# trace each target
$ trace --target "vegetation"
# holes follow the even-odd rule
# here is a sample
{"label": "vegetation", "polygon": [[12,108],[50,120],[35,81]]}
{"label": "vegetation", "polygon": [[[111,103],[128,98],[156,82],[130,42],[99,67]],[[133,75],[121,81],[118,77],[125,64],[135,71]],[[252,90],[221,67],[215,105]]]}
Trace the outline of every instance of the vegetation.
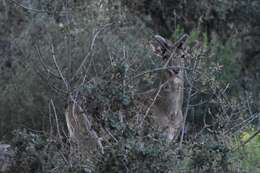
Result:
{"label": "vegetation", "polygon": [[[0,143],[9,143],[14,153],[12,166],[4,172],[35,173],[56,172],[115,173],[120,172],[155,173],[201,173],[205,172],[242,173],[260,172],[260,153],[259,114],[260,97],[259,88],[260,77],[259,50],[259,26],[260,4],[258,0],[252,1],[238,0],[182,1],[132,0],[98,1],[94,0],[82,1],[40,0],[36,2],[7,0],[0,2],[0,94]],[[150,109],[156,100],[156,96],[146,96],[147,91],[159,87],[163,72],[163,62],[151,52],[150,42],[155,34],[160,34],[175,43],[184,34],[188,34],[185,57],[185,81],[183,109],[184,127],[175,141],[169,142],[158,127]],[[81,129],[78,133],[80,142],[71,138],[65,115],[67,108],[72,104],[80,105],[79,116],[83,111],[87,118],[90,128]],[[82,126],[86,119],[81,115],[78,126]]]}

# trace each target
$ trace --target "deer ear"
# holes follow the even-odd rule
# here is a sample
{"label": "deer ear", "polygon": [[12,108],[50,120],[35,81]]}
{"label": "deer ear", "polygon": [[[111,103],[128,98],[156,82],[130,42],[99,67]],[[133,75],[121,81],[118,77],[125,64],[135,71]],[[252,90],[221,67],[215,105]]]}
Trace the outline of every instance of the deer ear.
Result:
{"label": "deer ear", "polygon": [[188,37],[188,36],[189,35],[185,34],[183,35],[175,42],[173,46],[179,48],[181,48],[186,41]]}
{"label": "deer ear", "polygon": [[165,52],[170,49],[170,45],[169,41],[166,40],[166,39],[159,35],[155,35],[153,39],[150,43],[151,46],[154,53],[158,56],[163,57],[165,56]]}
{"label": "deer ear", "polygon": [[155,35],[154,37],[155,41],[157,41],[161,46],[162,47],[165,49],[167,49],[171,48],[172,44],[169,40],[167,40],[161,36],[159,35]]}

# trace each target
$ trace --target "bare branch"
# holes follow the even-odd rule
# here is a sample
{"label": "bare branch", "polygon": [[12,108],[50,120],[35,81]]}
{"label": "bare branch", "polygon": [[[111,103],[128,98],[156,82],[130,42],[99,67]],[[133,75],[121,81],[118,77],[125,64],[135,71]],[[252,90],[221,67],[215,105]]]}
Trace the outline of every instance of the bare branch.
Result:
{"label": "bare branch", "polygon": [[53,60],[56,67],[58,71],[60,76],[62,79],[67,90],[68,93],[69,91],[69,85],[66,80],[62,73],[62,72],[57,62],[56,58],[53,44],[51,44],[51,51]]}

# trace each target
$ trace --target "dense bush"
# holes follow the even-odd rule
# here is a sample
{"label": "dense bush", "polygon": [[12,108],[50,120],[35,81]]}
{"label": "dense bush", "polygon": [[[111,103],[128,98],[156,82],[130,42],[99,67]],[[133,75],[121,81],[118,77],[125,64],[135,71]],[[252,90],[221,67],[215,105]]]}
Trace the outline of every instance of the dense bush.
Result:
{"label": "dense bush", "polygon": [[[251,135],[257,130],[243,131],[244,127],[256,122],[257,116],[257,94],[248,93],[243,95],[238,79],[242,68],[237,60],[240,55],[239,48],[239,41],[237,32],[232,33],[232,25],[225,25],[240,7],[232,8],[224,3],[212,4],[208,15],[203,14],[210,3],[197,2],[193,1],[197,10],[191,10],[194,6],[176,1],[162,11],[163,4],[154,3],[156,7],[149,7],[145,14],[151,14],[150,18],[146,16],[136,16],[131,12],[132,2],[127,4],[128,10],[120,3],[125,1],[105,1],[100,4],[96,1],[78,1],[66,3],[59,1],[47,1],[30,4],[42,12],[38,13],[12,3],[0,3],[6,9],[2,13],[8,18],[1,18],[1,24],[7,21],[21,22],[18,28],[14,23],[7,23],[7,27],[0,32],[1,64],[0,89],[4,92],[0,92],[0,136],[7,135],[16,153],[15,157],[16,165],[11,172],[140,172],[224,172],[259,172],[259,151],[257,147],[259,143],[258,137],[249,142],[241,149],[236,150],[240,145],[240,133]],[[159,16],[159,22],[153,28],[157,32],[165,33],[174,42],[186,31],[190,32],[187,44],[192,48],[190,54],[199,56],[192,56],[186,60],[185,81],[185,97],[183,111],[187,118],[184,131],[178,140],[172,143],[167,143],[162,134],[153,124],[154,120],[150,114],[146,115],[147,107],[152,101],[143,95],[145,91],[158,86],[160,71],[153,70],[162,67],[161,62],[149,51],[149,42],[154,32],[149,27],[149,23],[143,23],[149,20],[158,21]],[[67,137],[67,130],[64,114],[64,105],[70,97],[82,104],[90,117],[92,128],[100,138],[104,153],[97,147],[89,151],[92,144],[87,130],[84,137],[87,141],[82,149]],[[211,27],[220,35],[224,37],[224,41],[217,36],[208,32]],[[165,17],[167,13],[171,13],[169,20],[162,24],[160,17]],[[12,129],[28,129],[26,130],[17,130],[14,134],[10,134]],[[172,7],[178,15],[172,16]],[[41,133],[34,133],[32,129],[41,131]],[[165,28],[155,28],[159,26],[165,26]],[[18,18],[15,14],[21,14]]]}

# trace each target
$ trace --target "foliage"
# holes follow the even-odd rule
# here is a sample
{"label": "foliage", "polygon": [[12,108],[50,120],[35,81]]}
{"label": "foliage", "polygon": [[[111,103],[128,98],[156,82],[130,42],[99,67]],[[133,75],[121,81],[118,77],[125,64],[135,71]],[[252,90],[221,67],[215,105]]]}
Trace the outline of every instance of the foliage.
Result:
{"label": "foliage", "polygon": [[[240,150],[235,151],[232,157],[233,162],[234,166],[237,165],[239,165],[242,170],[247,170],[250,172],[259,172],[260,169],[258,165],[259,165],[260,155],[260,151],[259,147],[260,143],[260,136],[259,134],[256,136],[247,143],[240,148],[238,149]],[[233,140],[235,146],[239,146],[244,143],[256,132],[255,128],[248,128],[243,131],[240,136],[236,136]]]}
{"label": "foliage", "polygon": [[15,130],[13,134],[11,142],[12,147],[15,151],[15,155],[14,159],[16,163],[11,172],[16,173],[23,173],[32,172],[36,173],[49,172],[67,172],[65,173],[73,172],[77,172],[77,173],[90,171],[92,165],[85,160],[80,160],[75,154],[71,152],[68,144],[65,140],[63,141],[57,138],[51,138],[39,133],[32,132],[24,130]]}
{"label": "foliage", "polygon": [[[245,1],[234,1],[234,6],[228,1],[177,1],[167,1],[158,5],[159,1],[152,3],[145,1],[115,1],[80,1],[66,3],[58,1],[42,1],[31,3],[32,7],[43,10],[40,14],[13,4],[6,5],[10,11],[5,11],[8,19],[23,23],[17,27],[7,22],[6,30],[0,32],[11,46],[8,51],[3,53],[3,60],[1,60],[0,92],[0,136],[5,135],[13,129],[21,127],[43,130],[44,134],[33,133],[27,130],[18,130],[13,134],[11,142],[16,152],[16,165],[13,172],[148,172],[234,172],[238,169],[248,172],[257,172],[259,163],[259,136],[240,149],[234,152],[234,148],[240,145],[240,141],[254,133],[254,130],[244,131],[243,137],[239,138],[236,132],[256,119],[251,109],[252,104],[256,104],[253,99],[244,96],[237,85],[240,73],[238,31],[234,29],[234,24],[247,20],[248,16],[239,21],[232,19],[242,7],[249,7],[256,10],[246,10],[251,13],[256,13],[258,3],[252,0],[252,5],[248,5]],[[159,86],[160,72],[153,70],[164,66],[149,50],[149,41],[153,32],[159,32],[171,36],[174,43],[184,32],[189,32],[188,46],[193,47],[191,55],[199,55],[186,60],[185,96],[183,109],[187,114],[183,140],[179,139],[173,143],[167,143],[161,132],[152,125],[154,120],[149,114],[145,116],[148,106],[152,99],[141,94],[148,90]],[[79,150],[78,146],[67,139],[66,134],[64,112],[63,106],[69,96],[83,105],[85,110],[91,116],[92,127],[101,139],[105,154],[96,151],[91,156]],[[143,2],[150,17],[140,15],[134,16],[131,10],[132,4],[137,9],[142,9]],[[154,31],[149,28],[149,20],[157,21],[159,16],[160,22],[151,27]],[[13,17],[15,13],[20,14],[21,18]],[[249,23],[258,23],[253,18]],[[160,24],[167,16],[171,17]],[[202,49],[196,48],[196,42]],[[161,25],[167,28],[156,28]],[[240,30],[251,28],[246,26]],[[0,45],[3,49],[4,40]],[[11,27],[15,31],[8,31]]]}

